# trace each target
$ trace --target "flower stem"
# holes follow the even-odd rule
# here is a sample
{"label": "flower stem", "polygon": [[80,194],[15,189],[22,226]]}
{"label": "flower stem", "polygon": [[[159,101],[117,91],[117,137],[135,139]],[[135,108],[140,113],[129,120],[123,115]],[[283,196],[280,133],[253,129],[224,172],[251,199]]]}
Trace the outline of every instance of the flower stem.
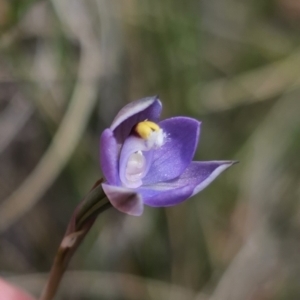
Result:
{"label": "flower stem", "polygon": [[40,300],[50,300],[54,297],[56,292],[64,273],[66,266],[63,262],[63,249],[59,248],[54,260],[50,273],[48,281],[40,297]]}
{"label": "flower stem", "polygon": [[92,226],[98,215],[110,207],[111,205],[103,191],[101,185],[102,180],[98,180],[92,189],[77,207],[74,212],[71,218],[64,237],[59,247],[53,262],[46,285],[40,297],[40,300],[51,300],[55,295],[61,280],[71,258]]}

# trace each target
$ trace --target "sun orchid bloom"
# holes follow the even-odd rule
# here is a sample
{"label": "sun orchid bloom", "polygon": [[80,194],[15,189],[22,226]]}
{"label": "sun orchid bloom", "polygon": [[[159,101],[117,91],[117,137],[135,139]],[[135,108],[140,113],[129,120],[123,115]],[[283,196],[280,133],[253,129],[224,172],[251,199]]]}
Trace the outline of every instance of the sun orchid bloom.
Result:
{"label": "sun orchid bloom", "polygon": [[100,163],[106,180],[102,185],[103,190],[113,206],[120,211],[132,215],[138,216],[142,214],[144,204],[154,207],[165,207],[179,204],[202,190],[207,186],[223,171],[235,163],[234,161],[192,161],[198,142],[201,122],[188,117],[173,117],[159,122],[162,105],[158,97],[149,97],[130,103],[122,108],[113,121],[110,127],[105,129],[100,138]]}

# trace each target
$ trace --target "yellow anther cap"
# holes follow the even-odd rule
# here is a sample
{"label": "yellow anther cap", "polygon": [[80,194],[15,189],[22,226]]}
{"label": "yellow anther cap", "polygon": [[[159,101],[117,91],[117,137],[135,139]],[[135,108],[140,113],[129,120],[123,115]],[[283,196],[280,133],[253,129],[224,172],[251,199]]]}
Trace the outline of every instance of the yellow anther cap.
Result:
{"label": "yellow anther cap", "polygon": [[135,131],[141,138],[146,140],[150,137],[151,133],[155,131],[159,131],[160,129],[159,125],[156,124],[156,123],[149,121],[146,120],[146,121],[141,122],[136,125],[135,127]]}

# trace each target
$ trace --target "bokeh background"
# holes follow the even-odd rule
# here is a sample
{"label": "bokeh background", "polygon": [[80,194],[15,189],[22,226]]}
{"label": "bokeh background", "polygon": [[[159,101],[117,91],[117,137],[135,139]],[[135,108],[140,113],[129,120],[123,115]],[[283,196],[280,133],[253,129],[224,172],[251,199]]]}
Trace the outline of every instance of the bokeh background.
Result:
{"label": "bokeh background", "polygon": [[74,257],[56,299],[121,299],[266,300],[296,300],[300,299],[300,78],[300,0],[142,0],[53,0],[45,1],[23,0],[0,0],[0,275],[38,296],[73,209],[100,176],[98,145],[100,132],[108,126],[118,110],[128,102],[147,96],[159,94],[164,106],[163,116],[186,115],[202,120],[201,140],[196,155],[196,160],[236,159],[241,162],[223,174],[203,192],[181,205],[165,209],[147,208],[141,218],[129,217],[112,210],[103,213]]}

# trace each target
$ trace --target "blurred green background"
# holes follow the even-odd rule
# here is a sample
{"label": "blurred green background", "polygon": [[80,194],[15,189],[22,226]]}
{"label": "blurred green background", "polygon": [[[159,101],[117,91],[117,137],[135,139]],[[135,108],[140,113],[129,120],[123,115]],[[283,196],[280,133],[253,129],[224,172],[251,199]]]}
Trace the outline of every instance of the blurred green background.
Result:
{"label": "blurred green background", "polygon": [[65,0],[35,1],[0,0],[0,275],[38,296],[71,214],[77,204],[101,175],[98,159],[99,135],[122,106],[133,100],[159,94],[164,106],[163,117],[186,115],[202,120],[201,138],[195,160],[215,160],[238,159],[240,163],[224,173],[204,191],[181,205],[165,209],[146,208],[142,217],[129,217],[112,210],[103,213],[73,259],[57,299],[120,299],[269,300],[300,300],[300,158],[300,0],[185,0]]}

